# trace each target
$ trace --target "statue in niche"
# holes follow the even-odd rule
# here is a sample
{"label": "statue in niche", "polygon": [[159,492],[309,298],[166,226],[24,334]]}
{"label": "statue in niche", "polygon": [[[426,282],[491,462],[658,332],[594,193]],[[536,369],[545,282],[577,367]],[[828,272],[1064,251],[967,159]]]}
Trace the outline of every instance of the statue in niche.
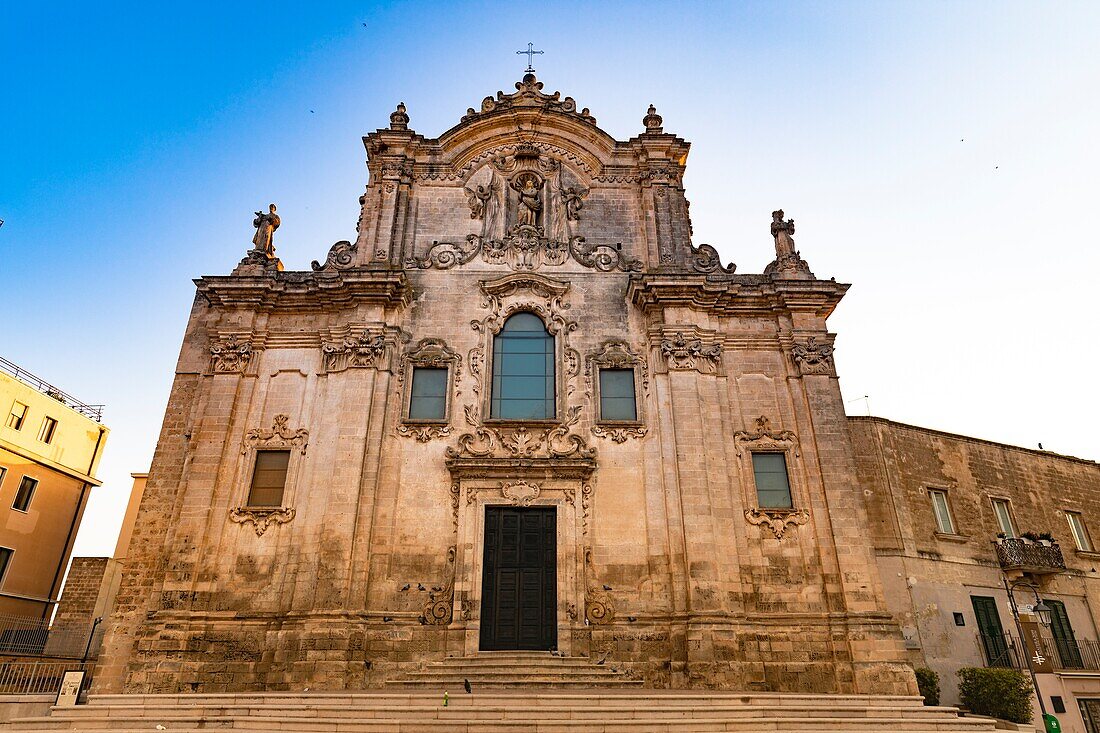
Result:
{"label": "statue in niche", "polygon": [[535,227],[539,226],[539,217],[543,207],[542,198],[539,191],[539,179],[533,174],[520,175],[512,185],[519,194],[519,200],[517,210],[517,224]]}
{"label": "statue in niche", "polygon": [[270,258],[275,258],[275,249],[273,243],[273,233],[281,225],[281,219],[276,213],[276,206],[273,202],[269,207],[269,212],[265,214],[260,211],[255,212],[256,216],[253,225],[257,230],[253,240],[254,250],[263,254]]}
{"label": "statue in niche", "polygon": [[771,226],[771,233],[775,240],[776,258],[780,264],[791,260],[798,259],[798,255],[793,238],[795,228],[793,219],[783,222],[784,210],[772,211],[773,220]]}
{"label": "statue in niche", "polygon": [[503,185],[500,178],[488,166],[479,171],[467,184],[465,190],[472,220],[482,220],[482,224],[479,234],[485,241],[502,237],[504,233],[503,210]]}

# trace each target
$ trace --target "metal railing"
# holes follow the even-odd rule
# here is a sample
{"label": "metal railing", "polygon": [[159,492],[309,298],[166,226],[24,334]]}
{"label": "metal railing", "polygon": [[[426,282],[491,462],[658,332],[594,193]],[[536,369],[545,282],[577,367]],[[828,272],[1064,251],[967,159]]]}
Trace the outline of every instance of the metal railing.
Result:
{"label": "metal railing", "polygon": [[[1050,660],[1054,669],[1061,671],[1083,670],[1100,671],[1100,641],[1073,638],[1059,639],[1048,636],[1041,636],[1039,644],[1042,655]],[[1027,652],[1016,636],[1006,633],[997,635],[978,634],[978,641],[988,667],[1007,667],[1026,669],[1022,655]]]}
{"label": "metal railing", "polygon": [[90,405],[80,401],[37,376],[23,369],[7,359],[0,357],[0,370],[8,373],[28,385],[97,422],[101,422],[104,405]]}
{"label": "metal railing", "polygon": [[0,695],[21,695],[55,693],[59,690],[62,677],[66,671],[82,670],[86,672],[85,689],[88,685],[94,666],[93,662],[65,661],[13,661],[11,662],[0,662]]}
{"label": "metal railing", "polygon": [[1018,538],[1004,538],[996,541],[995,546],[999,564],[1003,570],[1020,570],[1037,573],[1051,573],[1064,571],[1066,567],[1061,549],[1057,543],[1047,545]]}
{"label": "metal railing", "polygon": [[102,624],[77,623],[50,625],[46,620],[4,614],[0,614],[0,654],[26,656],[81,658],[87,656],[96,656],[105,630]]}

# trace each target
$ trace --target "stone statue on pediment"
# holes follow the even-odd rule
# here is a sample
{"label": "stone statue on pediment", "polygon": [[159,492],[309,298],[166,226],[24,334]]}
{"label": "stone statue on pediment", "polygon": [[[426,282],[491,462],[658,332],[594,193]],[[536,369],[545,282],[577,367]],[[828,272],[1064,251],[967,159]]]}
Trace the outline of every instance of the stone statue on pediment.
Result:
{"label": "stone statue on pediment", "polygon": [[273,260],[275,249],[273,243],[273,233],[281,225],[281,220],[276,211],[276,205],[271,203],[267,214],[260,211],[255,212],[256,217],[253,224],[257,231],[253,239],[254,251],[260,252]]}
{"label": "stone statue on pediment", "polygon": [[776,256],[778,261],[782,262],[787,259],[798,256],[793,237],[795,227],[793,219],[783,221],[784,211],[780,209],[772,212],[771,234],[775,240]]}

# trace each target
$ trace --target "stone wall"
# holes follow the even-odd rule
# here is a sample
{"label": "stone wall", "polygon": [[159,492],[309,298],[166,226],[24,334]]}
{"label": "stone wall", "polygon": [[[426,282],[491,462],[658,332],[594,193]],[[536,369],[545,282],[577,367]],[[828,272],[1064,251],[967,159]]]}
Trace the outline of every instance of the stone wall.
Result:
{"label": "stone wall", "polygon": [[[366,141],[371,175],[356,245],[338,245],[314,273],[283,272],[251,257],[229,276],[201,278],[109,633],[96,691],[339,689],[377,684],[432,659],[475,654],[479,646],[485,506],[518,504],[553,507],[557,514],[557,630],[560,651],[602,659],[654,685],[821,692],[910,692],[916,689],[874,562],[825,321],[848,287],[809,276],[735,275],[712,251],[691,246],[682,177],[688,146],[647,117],[645,134],[617,142],[556,96],[543,95],[533,77],[434,141],[412,133],[402,109]],[[557,417],[523,425],[489,419],[493,339],[510,314],[535,313],[555,337]],[[558,174],[586,189],[580,216],[567,220],[568,242],[546,237],[552,222],[514,227],[501,239],[467,202],[471,181],[505,183],[514,170],[545,173],[549,208]],[[428,355],[451,368],[448,419],[432,426],[405,419],[412,366]],[[635,369],[639,420],[628,425],[604,424],[598,417],[597,368],[612,361]],[[282,508],[260,511],[244,506],[256,450],[268,447],[292,451]],[[786,512],[757,507],[750,452],[781,451],[787,458],[796,506]],[[523,142],[514,131],[538,123],[540,144]],[[499,189],[509,225],[516,215],[514,195]]]}

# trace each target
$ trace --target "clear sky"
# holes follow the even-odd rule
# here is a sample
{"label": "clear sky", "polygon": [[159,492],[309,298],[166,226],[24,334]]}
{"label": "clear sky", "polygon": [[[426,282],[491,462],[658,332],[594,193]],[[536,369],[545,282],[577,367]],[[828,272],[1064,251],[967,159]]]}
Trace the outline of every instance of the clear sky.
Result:
{"label": "clear sky", "polygon": [[[275,244],[288,269],[306,269],[338,239],[354,239],[359,197],[367,180],[361,134],[385,125],[398,100],[407,103],[412,129],[433,138],[456,123],[467,108],[520,79],[528,40],[547,53],[534,61],[541,81],[590,108],[602,128],[621,140],[640,133],[647,104],[656,104],[666,129],[693,143],[686,180],[697,243],[708,242],[743,272],[760,272],[773,255],[769,212],[781,206],[797,223],[796,242],[817,275],[854,284],[829,324],[838,335],[836,360],[847,400],[869,395],[872,414],[934,428],[1100,459],[1097,305],[1100,133],[1100,2],[650,3],[174,3],[9,3],[0,14],[0,265],[0,353],[89,403],[107,403],[105,421],[112,429],[96,491],[77,542],[76,554],[106,555],[113,547],[133,472],[148,469],[198,275],[228,273],[251,244],[253,211],[276,201],[282,221]],[[862,399],[848,405],[853,415],[867,412]]]}

